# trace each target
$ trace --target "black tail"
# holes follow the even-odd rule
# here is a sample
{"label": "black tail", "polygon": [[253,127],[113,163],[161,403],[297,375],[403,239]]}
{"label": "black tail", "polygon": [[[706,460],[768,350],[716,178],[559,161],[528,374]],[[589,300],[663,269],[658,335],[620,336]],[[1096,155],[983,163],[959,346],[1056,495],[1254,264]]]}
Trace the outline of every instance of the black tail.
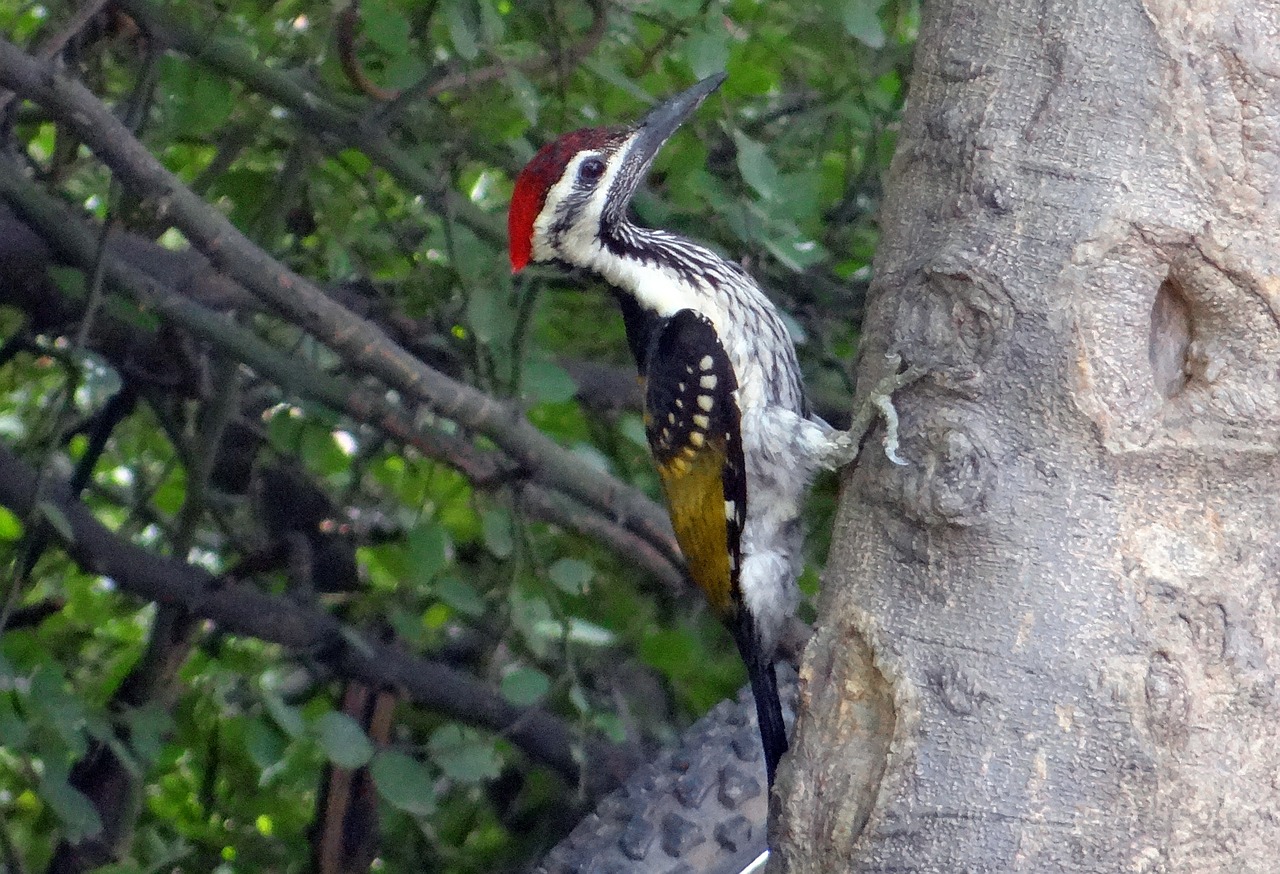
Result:
{"label": "black tail", "polygon": [[754,698],[765,759],[768,786],[772,789],[778,764],[782,756],[788,749],[788,742],[777,685],[774,663],[772,657],[764,654],[755,633],[752,621],[744,608],[739,607],[737,620],[732,625],[733,635],[747,669]]}

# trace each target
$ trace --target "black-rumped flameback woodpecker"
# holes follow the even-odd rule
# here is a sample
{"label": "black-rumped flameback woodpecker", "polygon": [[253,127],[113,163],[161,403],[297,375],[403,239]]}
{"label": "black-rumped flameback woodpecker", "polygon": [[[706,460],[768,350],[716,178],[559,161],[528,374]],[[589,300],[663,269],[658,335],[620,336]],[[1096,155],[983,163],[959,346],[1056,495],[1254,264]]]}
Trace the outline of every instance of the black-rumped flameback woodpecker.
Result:
{"label": "black-rumped flameback woodpecker", "polygon": [[639,227],[628,216],[629,203],[663,143],[725,78],[721,73],[654,107],[637,125],[581,129],[564,135],[542,148],[517,177],[509,211],[510,257],[514,272],[533,262],[550,262],[588,271],[606,280],[620,302],[628,340],[644,384],[646,434],[663,484],[672,523],[691,576],[731,631],[747,667],[755,700],[770,786],[787,742],[773,664],[778,637],[797,604],[802,541],[801,504],[816,472],[852,461],[861,436],[838,431],[809,412],[794,347],[780,314],[745,270],[703,246],[670,232]]}

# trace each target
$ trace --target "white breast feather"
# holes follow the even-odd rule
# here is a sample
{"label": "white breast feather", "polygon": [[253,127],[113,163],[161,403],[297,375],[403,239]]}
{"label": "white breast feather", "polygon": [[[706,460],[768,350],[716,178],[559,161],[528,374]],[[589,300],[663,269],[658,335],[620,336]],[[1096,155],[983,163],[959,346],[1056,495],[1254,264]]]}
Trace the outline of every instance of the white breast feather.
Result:
{"label": "white breast feather", "polygon": [[[747,608],[754,619],[763,653],[772,655],[783,623],[794,613],[798,596],[796,581],[801,565],[802,530],[798,522],[804,497],[829,441],[829,428],[802,416],[802,402],[790,339],[776,310],[750,278],[703,247],[680,240],[697,263],[714,267],[719,282],[732,285],[737,298],[731,308],[727,293],[706,280],[693,279],[668,265],[620,257],[600,243],[598,232],[605,199],[621,164],[612,161],[597,187],[599,195],[584,205],[572,227],[562,231],[556,252],[551,244],[556,205],[572,193],[579,166],[590,154],[576,155],[547,197],[548,207],[536,218],[533,237],[534,261],[559,257],[595,271],[611,284],[633,295],[644,308],[666,318],[685,308],[702,313],[713,323],[740,385],[735,395],[742,415],[742,436],[747,478],[747,510],[741,541],[740,587]],[[645,231],[655,240],[673,240],[659,231]]]}

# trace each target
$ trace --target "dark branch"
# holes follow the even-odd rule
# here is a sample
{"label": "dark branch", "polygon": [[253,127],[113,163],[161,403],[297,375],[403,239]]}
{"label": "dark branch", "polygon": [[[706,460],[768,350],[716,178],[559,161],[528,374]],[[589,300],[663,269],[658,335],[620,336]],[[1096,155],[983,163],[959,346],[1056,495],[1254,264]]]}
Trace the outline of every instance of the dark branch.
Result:
{"label": "dark branch", "polygon": [[[74,539],[64,547],[83,571],[111,578],[122,590],[156,603],[177,606],[212,622],[228,633],[253,637],[311,655],[322,652],[334,672],[376,688],[401,689],[413,702],[453,719],[503,734],[533,759],[550,767],[570,781],[584,780],[593,796],[615,784],[637,761],[634,750],[597,739],[580,740],[555,716],[538,708],[520,709],[473,679],[453,668],[412,655],[399,647],[371,639],[325,613],[244,585],[226,582],[197,567],[151,553],[122,540],[102,525],[82,503],[72,497],[65,482],[48,482],[42,498],[58,509],[68,521]],[[24,519],[31,513],[36,490],[36,473],[8,449],[0,446],[0,503]],[[588,774],[580,772],[578,746],[584,747],[585,760],[595,765]]]}
{"label": "dark branch", "polygon": [[321,86],[289,72],[269,67],[238,41],[211,36],[207,31],[194,29],[150,0],[116,0],[117,4],[143,26],[151,37],[280,104],[311,132],[318,135],[323,146],[336,152],[351,147],[358,148],[406,188],[421,196],[435,213],[454,216],[485,240],[495,244],[505,243],[505,230],[501,220],[480,210],[473,202],[444,185],[440,174],[397,146],[383,130],[363,119],[357,112],[340,105],[335,95],[325,94]]}
{"label": "dark branch", "polygon": [[656,504],[626,485],[582,462],[505,405],[475,389],[436,372],[390,339],[378,326],[350,312],[309,281],[272,258],[182,184],[137,141],[106,106],[78,82],[64,77],[0,38],[0,83],[42,104],[66,122],[134,194],[156,203],[211,262],[293,323],[310,332],[357,369],[374,376],[439,413],[489,437],[534,479],[612,517],[674,559],[678,555],[666,515]]}
{"label": "dark branch", "polygon": [[[198,302],[207,298],[215,304],[234,301],[246,291],[214,273],[197,253],[184,261],[151,252],[140,239],[125,237],[119,246],[111,245],[106,259],[107,277],[114,287],[179,326],[241,360],[282,389],[339,410],[436,460],[457,468],[479,488],[501,488],[514,482],[510,471],[524,472],[501,454],[479,450],[469,441],[422,424],[413,414],[375,388],[320,371],[286,355]],[[65,262],[88,269],[95,255],[92,233],[80,221],[24,177],[18,169],[0,159],[0,197],[10,202],[40,235],[0,213],[0,262],[13,280],[5,290],[10,302],[31,314],[35,328],[69,323],[79,317],[79,310],[42,276],[49,259],[46,239]],[[618,522],[613,511],[602,512],[556,494],[553,485],[520,484],[525,507],[534,517],[604,542],[675,590],[687,591],[681,562],[665,549]],[[182,345],[169,337],[150,335],[135,326],[102,317],[94,346],[119,368],[133,372],[140,357],[153,381],[162,379],[194,395],[201,379],[179,356]],[[167,276],[182,282],[183,294],[177,293],[164,282]],[[9,238],[21,245],[7,246]]]}

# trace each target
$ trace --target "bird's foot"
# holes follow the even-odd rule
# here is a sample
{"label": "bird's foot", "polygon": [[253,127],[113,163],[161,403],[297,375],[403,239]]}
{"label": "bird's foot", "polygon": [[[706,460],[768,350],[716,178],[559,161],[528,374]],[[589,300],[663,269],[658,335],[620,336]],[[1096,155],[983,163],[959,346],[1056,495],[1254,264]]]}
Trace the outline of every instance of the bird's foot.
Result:
{"label": "bird's foot", "polygon": [[901,358],[895,353],[888,353],[886,357],[891,372],[879,380],[869,395],[856,410],[849,431],[834,434],[834,446],[830,456],[830,467],[837,468],[856,460],[864,437],[878,416],[885,420],[884,452],[887,458],[896,465],[908,464],[899,454],[899,417],[891,399],[895,391],[919,380],[925,373],[925,368],[913,365],[900,372]]}

